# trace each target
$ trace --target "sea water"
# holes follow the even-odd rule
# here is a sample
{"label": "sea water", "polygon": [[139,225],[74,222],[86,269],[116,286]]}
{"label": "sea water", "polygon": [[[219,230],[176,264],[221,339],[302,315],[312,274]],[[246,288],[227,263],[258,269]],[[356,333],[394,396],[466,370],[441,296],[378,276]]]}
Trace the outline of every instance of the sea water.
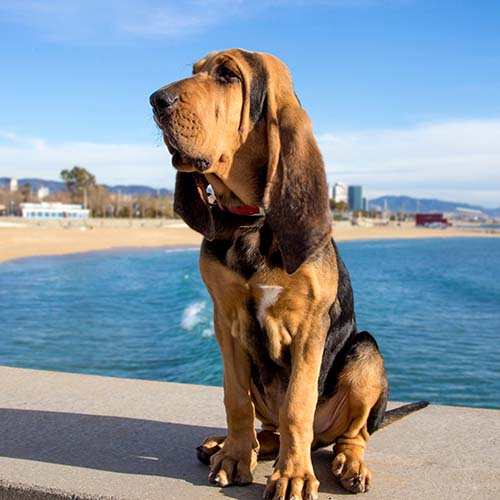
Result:
{"label": "sea water", "polygon": [[[214,334],[211,300],[201,280],[198,269],[199,251],[191,249],[155,249],[87,253],[67,256],[27,258],[0,264],[0,365],[213,385],[221,385],[222,366]],[[384,356],[393,399],[405,401],[427,399],[434,403],[494,408],[500,408],[500,238],[455,238],[447,239],[394,240],[339,243],[339,250],[349,270],[354,290],[358,326],[374,335]]]}

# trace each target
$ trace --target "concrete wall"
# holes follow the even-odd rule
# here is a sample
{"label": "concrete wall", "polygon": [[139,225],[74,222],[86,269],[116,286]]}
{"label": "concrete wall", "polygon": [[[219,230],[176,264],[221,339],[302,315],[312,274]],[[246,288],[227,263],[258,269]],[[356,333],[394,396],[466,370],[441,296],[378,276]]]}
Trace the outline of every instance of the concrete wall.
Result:
{"label": "concrete wall", "polygon": [[[208,435],[224,433],[225,423],[221,388],[57,373],[0,367],[0,500],[93,499],[155,500],[166,499],[220,499],[257,500],[261,498],[266,480],[272,469],[272,461],[262,462],[257,466],[254,484],[246,487],[219,488],[207,485],[208,468],[196,461],[195,448]],[[375,434],[368,445],[367,461],[373,472],[372,490],[365,495],[368,500],[500,499],[500,411],[431,406]],[[329,470],[332,452],[325,448],[314,453],[314,464],[320,483],[320,500],[342,498],[346,493],[337,484]]]}

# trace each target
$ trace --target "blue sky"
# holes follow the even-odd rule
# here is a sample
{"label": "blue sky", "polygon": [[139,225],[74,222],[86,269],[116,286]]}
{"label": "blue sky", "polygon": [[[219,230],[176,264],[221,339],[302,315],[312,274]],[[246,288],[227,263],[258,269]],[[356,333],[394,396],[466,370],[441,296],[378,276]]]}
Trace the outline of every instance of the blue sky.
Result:
{"label": "blue sky", "polygon": [[402,194],[500,206],[500,1],[399,0],[256,0],[251,2],[220,0],[162,1],[158,0],[45,0],[0,0],[1,87],[0,100],[0,176],[58,178],[60,170],[78,164],[90,169],[102,183],[134,183],[173,187],[174,172],[151,117],[148,97],[157,87],[190,74],[191,64],[210,51],[234,47],[273,53],[288,63],[294,78],[296,91],[312,119],[330,182],[337,180],[364,186],[365,195]]}

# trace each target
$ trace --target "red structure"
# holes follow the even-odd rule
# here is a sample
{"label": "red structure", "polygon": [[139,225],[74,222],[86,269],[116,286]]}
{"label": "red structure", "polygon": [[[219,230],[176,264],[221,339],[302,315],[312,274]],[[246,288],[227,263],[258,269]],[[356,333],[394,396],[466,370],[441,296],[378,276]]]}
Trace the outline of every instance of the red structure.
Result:
{"label": "red structure", "polygon": [[446,218],[444,218],[442,213],[428,213],[424,214],[419,212],[416,216],[416,226],[436,226],[438,225],[443,226],[447,226],[451,225]]}

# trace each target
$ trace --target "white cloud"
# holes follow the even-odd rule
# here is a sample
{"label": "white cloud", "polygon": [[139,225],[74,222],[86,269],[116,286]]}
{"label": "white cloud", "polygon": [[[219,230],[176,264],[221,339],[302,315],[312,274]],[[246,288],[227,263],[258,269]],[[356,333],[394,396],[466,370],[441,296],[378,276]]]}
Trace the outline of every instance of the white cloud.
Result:
{"label": "white cloud", "polygon": [[144,8],[144,2],[140,2],[125,14],[118,25],[119,29],[126,33],[144,37],[175,37],[189,35],[201,31],[226,19],[239,14],[242,2],[238,0],[234,1],[228,0],[195,0],[180,2],[153,2],[149,1],[150,5]]}
{"label": "white cloud", "polygon": [[500,120],[479,120],[475,121],[451,121],[433,124],[426,124],[403,130],[375,130],[329,133],[317,137],[324,156],[329,181],[341,180],[350,184],[362,184],[369,198],[385,194],[405,194],[418,197],[437,197],[448,200],[483,204],[487,206],[500,206]]}
{"label": "white cloud", "polygon": [[170,156],[162,141],[158,139],[158,144],[102,144],[90,142],[70,142],[54,143],[38,138],[24,137],[0,131],[0,176],[25,177],[35,177],[58,181],[61,170],[77,165],[85,167],[95,175],[99,183],[114,184],[146,184],[155,187],[173,187],[175,172],[171,165]]}
{"label": "white cloud", "polygon": [[58,0],[32,0],[18,1],[8,0],[0,2],[0,13],[14,21],[37,31],[50,40],[69,42],[88,45],[113,44],[131,38],[141,38],[160,37],[171,38],[180,37],[203,31],[207,28],[239,13],[243,2],[239,0],[83,0],[76,1]]}
{"label": "white cloud", "polygon": [[40,33],[49,40],[88,45],[106,45],[120,43],[128,39],[141,38],[171,38],[184,37],[203,32],[209,28],[235,18],[254,17],[260,12],[273,8],[309,8],[313,5],[328,6],[336,8],[385,7],[403,6],[415,0],[255,0],[251,2],[242,0],[54,0],[1,0],[0,5],[0,14],[12,21],[26,26]]}
{"label": "white cloud", "polygon": [[[403,130],[375,130],[327,133],[317,136],[324,157],[329,181],[341,180],[350,184],[361,184],[369,198],[385,194],[403,194],[423,198],[435,197],[446,200],[481,204],[490,207],[500,207],[500,120],[454,121],[423,125]],[[81,165],[96,175],[98,182],[109,184],[147,184],[156,187],[173,187],[175,174],[168,152],[160,139],[154,144],[103,144],[88,142],[73,142],[53,143],[40,138],[23,137],[7,132],[0,132],[0,176],[34,177],[57,179],[61,170],[76,165]]]}

